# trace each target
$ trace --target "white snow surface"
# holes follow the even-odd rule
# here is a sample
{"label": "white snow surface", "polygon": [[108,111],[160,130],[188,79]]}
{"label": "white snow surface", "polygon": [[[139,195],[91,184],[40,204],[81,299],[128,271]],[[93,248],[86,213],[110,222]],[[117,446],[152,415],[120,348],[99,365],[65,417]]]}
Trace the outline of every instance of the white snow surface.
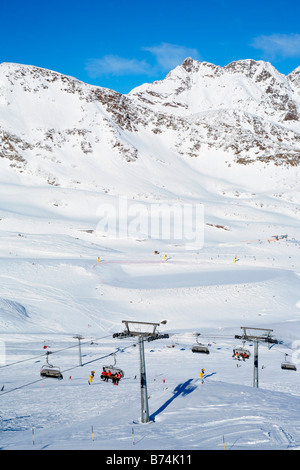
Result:
{"label": "white snow surface", "polygon": [[[253,207],[242,206],[244,221],[240,221],[236,209],[232,232],[207,225],[204,247],[188,251],[184,246],[173,246],[164,241],[140,239],[115,239],[84,231],[95,227],[75,210],[73,219],[60,213],[56,218],[50,214],[48,188],[19,188],[15,195],[19,202],[12,198],[14,186],[8,186],[8,195],[1,208],[3,216],[1,223],[0,314],[2,352],[1,381],[1,449],[31,449],[33,428],[35,449],[133,449],[132,428],[135,436],[134,449],[223,449],[223,436],[226,449],[297,449],[300,441],[299,404],[300,387],[299,371],[280,370],[285,353],[299,363],[300,303],[300,268],[296,224],[288,227],[289,237],[272,243],[266,240],[278,228],[283,231],[288,215],[262,212],[262,218],[271,217],[272,221],[259,220],[247,231],[244,226],[251,222]],[[123,319],[155,322],[168,321],[159,331],[169,333],[169,338],[145,343],[146,368],[151,423],[141,424],[138,346],[135,338],[112,338],[113,333],[124,331]],[[242,343],[233,336],[241,334],[241,326],[270,328],[280,343],[270,349],[262,342],[259,347],[259,389],[253,387],[253,343],[247,344],[252,354],[248,361],[238,362],[232,358],[233,347]],[[62,369],[64,377],[62,381],[40,378],[39,371],[45,360],[44,344],[53,352],[50,361]],[[125,375],[118,386],[100,381],[102,365],[113,363],[112,352]],[[201,333],[197,340],[210,345],[210,355],[193,354],[190,349],[195,342],[194,332]],[[83,335],[82,346],[83,366],[79,368],[77,334]],[[93,382],[88,385],[88,377],[92,368],[96,373]],[[200,382],[199,372],[205,367],[204,383]],[[60,190],[51,189],[51,196],[60,197]],[[32,192],[34,196],[30,206],[28,194]],[[71,201],[72,195],[67,193],[66,200]],[[228,200],[228,211],[234,210]]]}
{"label": "white snow surface", "polygon": [[[0,159],[0,447],[4,450],[33,449],[185,450],[300,450],[300,379],[300,295],[299,170],[297,166],[283,167],[258,163],[239,165],[221,150],[205,149],[203,159],[182,158],[168,147],[168,133],[154,141],[141,129],[130,136],[131,144],[138,141],[141,157],[132,164],[115,158],[110,152],[95,168],[89,156],[66,152],[63,163],[45,160],[46,175],[58,176],[59,185],[46,184],[43,172],[19,173],[10,167],[5,159]],[[124,197],[146,209],[162,204],[165,218],[172,204],[202,204],[204,208],[203,230],[204,242],[192,246],[162,238],[151,239],[142,230],[135,235],[118,237],[99,228],[101,208],[105,204],[115,209]],[[150,423],[141,423],[139,351],[136,337],[116,338],[113,334],[124,330],[123,320],[164,323],[159,326],[160,333],[168,333],[170,337],[145,343],[145,351]],[[269,328],[279,344],[259,343],[259,388],[253,387],[253,341],[245,343],[252,355],[245,361],[236,361],[232,356],[233,348],[243,343],[234,337],[242,333],[241,327]],[[114,362],[113,352],[118,366],[126,372],[118,387],[99,378],[103,366]],[[60,368],[64,377],[61,381],[40,378],[40,370],[46,359],[46,351],[52,351],[48,361]],[[191,351],[196,339],[198,333],[198,341],[209,346],[210,355],[196,354]],[[297,371],[281,370],[285,355],[297,366]],[[11,128],[17,125],[26,134],[26,119],[16,124],[8,112]],[[83,335],[81,347],[83,365],[79,367],[78,340],[73,337]],[[83,185],[69,185],[72,177],[82,176]],[[48,124],[56,127],[55,112],[51,110]],[[96,370],[91,385],[88,381],[91,370]],[[198,374],[205,368],[203,384]],[[288,235],[275,242],[274,235]],[[32,168],[38,160],[35,155],[31,160]]]}

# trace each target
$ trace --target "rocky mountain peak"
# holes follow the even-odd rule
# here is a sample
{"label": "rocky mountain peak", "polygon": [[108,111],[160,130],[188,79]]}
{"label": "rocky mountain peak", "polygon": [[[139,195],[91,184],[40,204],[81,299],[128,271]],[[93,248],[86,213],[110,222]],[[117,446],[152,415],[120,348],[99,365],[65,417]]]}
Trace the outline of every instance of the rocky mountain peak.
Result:
{"label": "rocky mountain peak", "polygon": [[195,62],[196,63],[200,63],[196,61],[194,61],[191,57],[187,57],[183,62],[182,64],[182,68],[183,68],[188,72],[189,72],[193,71]]}

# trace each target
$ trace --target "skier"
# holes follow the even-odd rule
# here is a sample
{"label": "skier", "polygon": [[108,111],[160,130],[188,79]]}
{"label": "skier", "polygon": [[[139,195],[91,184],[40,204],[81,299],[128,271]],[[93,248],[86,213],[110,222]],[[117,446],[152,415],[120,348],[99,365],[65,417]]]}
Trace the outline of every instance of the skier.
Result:
{"label": "skier", "polygon": [[203,385],[204,381],[204,375],[205,369],[202,369],[200,373],[199,371],[199,375]]}
{"label": "skier", "polygon": [[118,372],[116,375],[116,385],[118,385],[121,378],[121,374]]}

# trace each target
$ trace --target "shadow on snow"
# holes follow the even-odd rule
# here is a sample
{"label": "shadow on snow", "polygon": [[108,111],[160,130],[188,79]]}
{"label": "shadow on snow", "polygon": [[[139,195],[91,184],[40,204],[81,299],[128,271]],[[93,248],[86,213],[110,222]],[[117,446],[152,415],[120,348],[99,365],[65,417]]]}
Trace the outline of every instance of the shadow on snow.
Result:
{"label": "shadow on snow", "polygon": [[194,391],[197,387],[198,386],[191,383],[195,379],[190,379],[185,382],[176,386],[173,391],[173,396],[166,401],[161,407],[150,416],[150,421],[155,421],[156,416],[160,414],[163,411],[177,398],[181,395],[181,396],[185,396],[189,394]]}

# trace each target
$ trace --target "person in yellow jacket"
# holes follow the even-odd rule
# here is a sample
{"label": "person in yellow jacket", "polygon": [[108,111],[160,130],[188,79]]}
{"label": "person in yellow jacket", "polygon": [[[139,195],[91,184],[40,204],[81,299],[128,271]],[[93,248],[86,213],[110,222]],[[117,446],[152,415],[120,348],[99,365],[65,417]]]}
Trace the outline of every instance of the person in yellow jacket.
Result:
{"label": "person in yellow jacket", "polygon": [[95,373],[94,369],[89,376],[89,384],[91,384],[95,374]]}

